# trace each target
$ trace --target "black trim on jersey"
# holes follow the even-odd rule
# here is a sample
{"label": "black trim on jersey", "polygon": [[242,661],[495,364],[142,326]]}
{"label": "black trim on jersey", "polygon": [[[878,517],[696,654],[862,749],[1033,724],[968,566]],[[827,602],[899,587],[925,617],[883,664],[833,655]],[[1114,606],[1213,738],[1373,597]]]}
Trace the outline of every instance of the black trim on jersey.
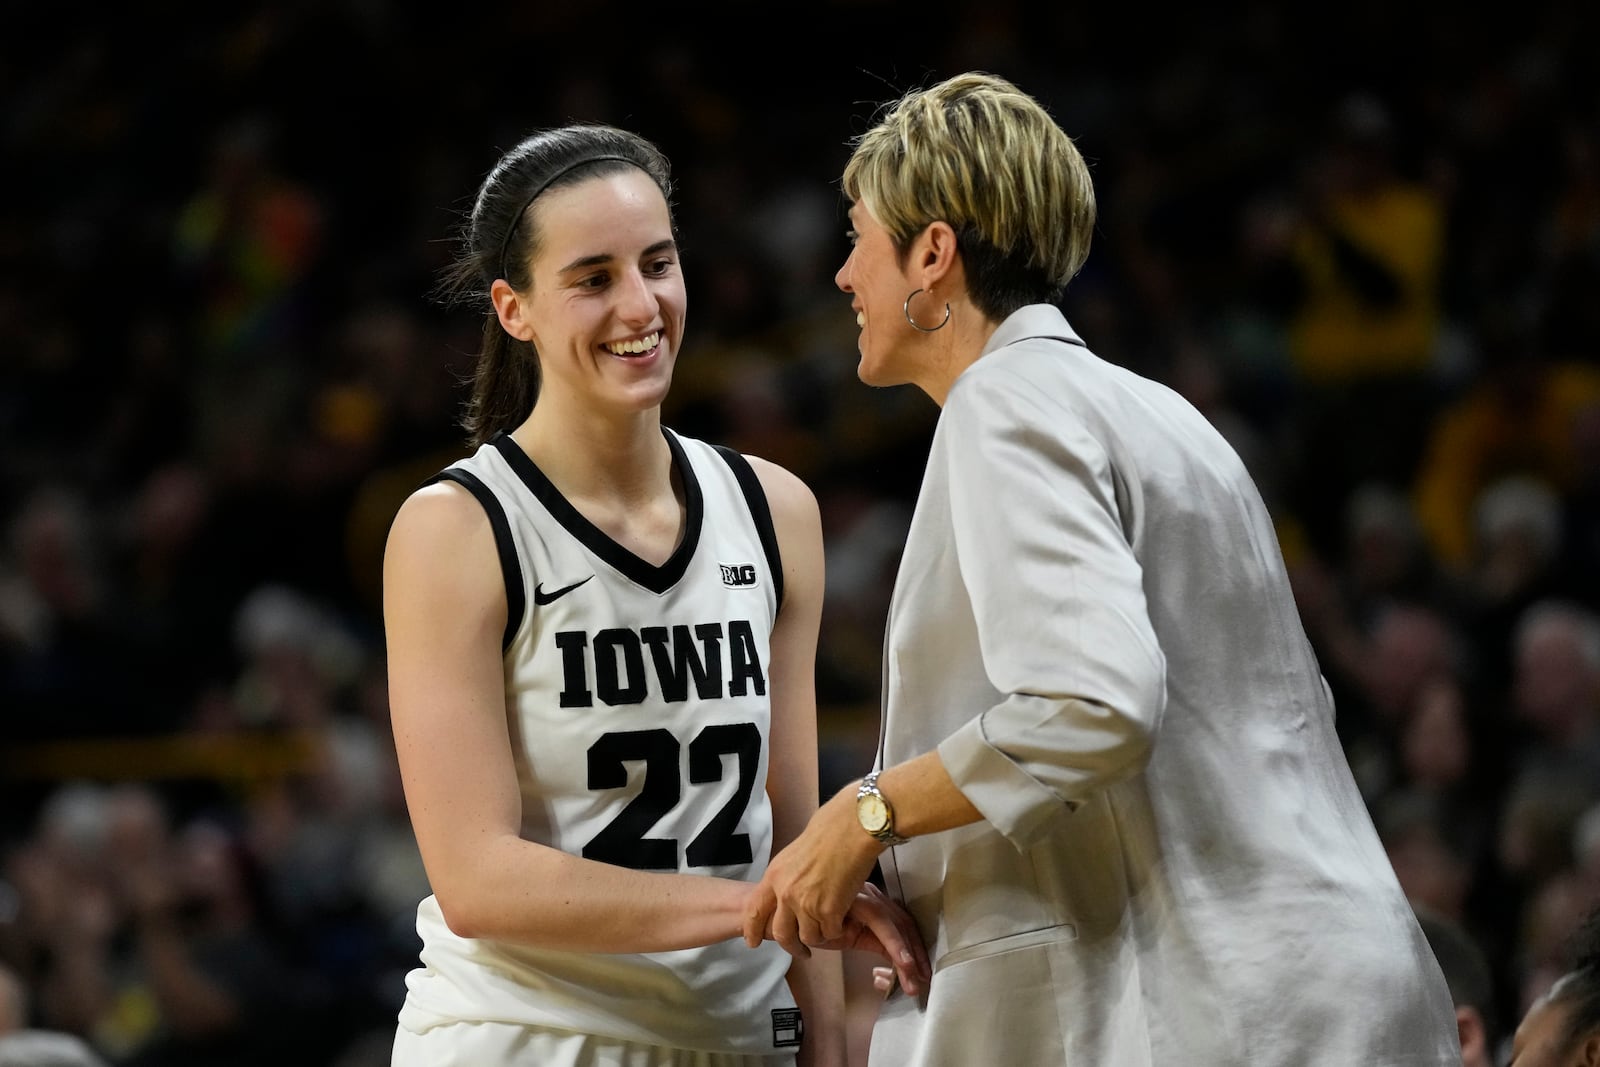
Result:
{"label": "black trim on jersey", "polygon": [[425,485],[444,480],[454,481],[472,493],[484,509],[490,522],[506,587],[507,605],[507,619],[502,644],[502,651],[508,649],[521,623],[526,607],[526,590],[508,519],[503,508],[491,490],[474,475],[464,470],[448,468],[427,481]]}
{"label": "black trim on jersey", "polygon": [[501,432],[487,442],[500,452],[512,469],[547,510],[567,531],[589,550],[632,582],[658,594],[667,592],[682,578],[697,547],[703,519],[703,500],[701,488],[682,446],[664,426],[662,431],[671,451],[673,465],[680,475],[685,496],[686,516],[684,537],[670,558],[659,567],[649,563],[617,543],[574,508],[508,434]]}
{"label": "black trim on jersey", "polygon": [[784,582],[780,551],[769,503],[758,477],[746,457],[736,450],[724,445],[716,444],[714,448],[721,454],[736,476],[748,505],[768,561],[776,596],[776,605],[781,609],[784,593]]}

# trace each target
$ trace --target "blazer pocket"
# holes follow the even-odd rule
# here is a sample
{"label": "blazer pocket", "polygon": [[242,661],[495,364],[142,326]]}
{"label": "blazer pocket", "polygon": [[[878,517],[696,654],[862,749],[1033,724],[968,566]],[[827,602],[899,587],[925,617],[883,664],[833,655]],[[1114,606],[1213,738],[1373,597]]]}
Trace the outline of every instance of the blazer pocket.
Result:
{"label": "blazer pocket", "polygon": [[962,946],[948,951],[935,961],[933,969],[937,971],[969,961],[1049,944],[1071,942],[1077,939],[1076,925],[1063,923]]}

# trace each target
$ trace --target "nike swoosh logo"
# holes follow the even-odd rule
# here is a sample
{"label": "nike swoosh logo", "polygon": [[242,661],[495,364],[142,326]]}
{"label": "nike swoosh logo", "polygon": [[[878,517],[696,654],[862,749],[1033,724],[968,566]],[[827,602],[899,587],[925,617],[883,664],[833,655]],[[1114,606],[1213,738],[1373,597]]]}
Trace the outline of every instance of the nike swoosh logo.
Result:
{"label": "nike swoosh logo", "polygon": [[537,584],[534,593],[534,601],[536,605],[546,605],[577,588],[593,578],[593,573],[591,575],[579,581],[547,593],[542,590],[542,583]]}

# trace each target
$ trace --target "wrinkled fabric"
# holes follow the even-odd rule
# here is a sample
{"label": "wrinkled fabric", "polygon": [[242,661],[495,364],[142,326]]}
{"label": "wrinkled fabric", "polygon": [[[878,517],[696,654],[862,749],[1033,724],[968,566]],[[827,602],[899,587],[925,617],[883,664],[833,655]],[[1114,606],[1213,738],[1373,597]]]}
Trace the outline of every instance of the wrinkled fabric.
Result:
{"label": "wrinkled fabric", "polygon": [[1199,412],[1172,390],[1094,356],[1053,306],[1031,306],[1005,320],[978,361],[957,380],[940,415],[892,600],[885,647],[882,765],[893,765],[934,748],[984,821],[892,848],[881,860],[888,885],[919,920],[936,970],[921,1004],[897,994],[885,1004],[872,1036],[873,1067],[967,1067],[979,1063],[1119,1065],[1459,1065],[1453,1001],[1381,845],[1335,734],[1333,700],[1299,620],[1270,515],[1239,456]]}

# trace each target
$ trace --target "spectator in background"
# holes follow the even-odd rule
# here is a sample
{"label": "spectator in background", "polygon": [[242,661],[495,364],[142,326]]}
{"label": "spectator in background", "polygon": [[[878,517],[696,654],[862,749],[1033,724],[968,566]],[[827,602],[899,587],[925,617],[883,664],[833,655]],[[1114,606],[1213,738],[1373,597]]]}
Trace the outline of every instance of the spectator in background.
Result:
{"label": "spectator in background", "polygon": [[1573,847],[1575,872],[1585,895],[1596,900],[1600,900],[1600,800],[1584,811],[1575,823]]}
{"label": "spectator in background", "polygon": [[1415,790],[1394,790],[1375,800],[1372,805],[1375,823],[1387,855],[1405,895],[1414,908],[1426,908],[1455,922],[1468,922],[1467,906],[1473,870],[1467,841],[1436,798]]}
{"label": "spectator in background", "polygon": [[1427,602],[1448,610],[1454,587],[1440,571],[1423,535],[1411,498],[1403,489],[1377,481],[1358,486],[1347,501],[1342,552],[1337,562],[1345,602],[1357,625],[1367,625],[1386,606],[1396,601]]}
{"label": "spectator in background", "polygon": [[1431,910],[1418,907],[1418,918],[1428,942],[1440,964],[1456,1008],[1457,1027],[1460,1041],[1462,1067],[1497,1067],[1496,1052],[1500,1038],[1498,1024],[1498,999],[1488,958],[1465,926]]}
{"label": "spectator in background", "polygon": [[11,967],[0,962],[0,1035],[8,1034],[27,1027],[30,1020],[30,1006],[27,993],[20,975]]}
{"label": "spectator in background", "polygon": [[74,1035],[52,1031],[26,1030],[0,1036],[0,1067],[112,1067],[111,1062],[97,1053],[89,1043]]}
{"label": "spectator in background", "polygon": [[83,1037],[121,1066],[173,1067],[220,1062],[246,1067],[294,1057],[301,1028],[280,1027],[278,1012],[292,1005],[303,1025],[308,1002],[296,999],[300,987],[285,962],[249,856],[222,825],[197,817],[174,829],[167,806],[149,785],[132,783],[110,787],[80,784],[59,791],[47,806],[19,882],[22,913],[39,940],[25,954],[36,966],[41,1024]]}
{"label": "spectator in background", "polygon": [[1267,287],[1262,297],[1286,316],[1288,350],[1297,380],[1298,472],[1288,504],[1300,515],[1314,544],[1326,554],[1336,550],[1338,524],[1348,495],[1360,484],[1376,481],[1399,487],[1410,487],[1429,414],[1435,406],[1433,364],[1440,328],[1445,206],[1433,190],[1403,172],[1400,134],[1388,103],[1375,93],[1353,92],[1337,102],[1328,135],[1305,168],[1303,185],[1281,225],[1275,255],[1268,246],[1263,267]]}
{"label": "spectator in background", "polygon": [[1572,360],[1556,360],[1545,353],[1533,328],[1511,309],[1497,306],[1482,315],[1474,337],[1480,353],[1481,373],[1467,391],[1440,410],[1427,428],[1425,450],[1414,485],[1416,507],[1431,553],[1445,569],[1464,576],[1474,569],[1474,509],[1481,493],[1496,482],[1514,476],[1531,477],[1563,496],[1578,487],[1584,458],[1579,449],[1580,420],[1600,410],[1600,367]]}
{"label": "spectator in background", "polygon": [[1589,609],[1564,600],[1552,599],[1535,602],[1519,618],[1513,637],[1514,670],[1511,706],[1524,734],[1515,772],[1524,779],[1560,779],[1590,790],[1600,800],[1600,615]]}
{"label": "spectator in background", "polygon": [[1543,237],[1550,263],[1549,291],[1545,314],[1549,347],[1562,358],[1592,363],[1600,360],[1600,305],[1592,296],[1600,285],[1600,136],[1587,116],[1562,120],[1559,134],[1561,149],[1553,208],[1545,220]]}
{"label": "spectator in background", "polygon": [[99,736],[119,727],[117,693],[124,687],[129,664],[108,615],[105,547],[92,502],[85,491],[70,482],[45,485],[26,496],[9,527],[0,560],[0,683],[6,694],[5,714],[0,714],[0,736],[11,740]]}
{"label": "spectator in background", "polygon": [[1504,693],[1514,684],[1517,629],[1526,611],[1542,599],[1570,599],[1573,590],[1567,588],[1561,569],[1564,533],[1560,498],[1546,482],[1529,476],[1515,475],[1494,481],[1480,493],[1474,504],[1474,552],[1457,617],[1478,655],[1475,674],[1487,693]]}
{"label": "spectator in background", "polygon": [[109,1067],[108,1062],[96,1052],[90,1044],[77,1035],[59,1031],[35,1028],[31,1024],[31,1005],[20,975],[4,963],[0,963],[0,1067]]}
{"label": "spectator in background", "polygon": [[1396,783],[1401,774],[1402,739],[1424,695],[1438,682],[1460,681],[1466,650],[1461,635],[1449,617],[1425,601],[1392,601],[1376,611],[1363,631],[1339,645],[1328,644],[1324,658],[1341,700],[1337,727],[1347,755],[1365,795],[1372,798]]}
{"label": "spectator in background", "polygon": [[113,557],[118,577],[114,600],[116,631],[125,643],[129,657],[140,665],[142,683],[125,694],[123,721],[115,727],[121,732],[182,730],[201,687],[225,677],[232,665],[229,635],[230,592],[216,581],[218,557],[234,548],[216,537],[211,525],[212,487],[202,466],[183,459],[155,468],[132,487],[123,503]]}
{"label": "spectator in background", "polygon": [[1510,475],[1489,483],[1474,500],[1474,552],[1469,571],[1470,589],[1480,608],[1493,613],[1519,613],[1533,597],[1555,591],[1560,581],[1558,569],[1563,555],[1561,501],[1555,489],[1544,479],[1527,475]]}
{"label": "spectator in background", "polygon": [[210,172],[177,213],[171,251],[187,293],[197,305],[195,345],[222,379],[237,382],[229,372],[248,368],[248,355],[274,350],[285,338],[294,337],[308,296],[304,285],[324,241],[325,211],[312,192],[283,174],[279,164],[275,125],[268,113],[241,117],[218,132],[211,146]]}
{"label": "spectator in background", "polygon": [[1469,868],[1472,884],[1480,884],[1492,871],[1498,810],[1496,800],[1504,789],[1502,766],[1495,752],[1503,743],[1472,721],[1466,688],[1459,678],[1442,675],[1425,685],[1400,733],[1396,780],[1401,789],[1431,798],[1451,832]]}

